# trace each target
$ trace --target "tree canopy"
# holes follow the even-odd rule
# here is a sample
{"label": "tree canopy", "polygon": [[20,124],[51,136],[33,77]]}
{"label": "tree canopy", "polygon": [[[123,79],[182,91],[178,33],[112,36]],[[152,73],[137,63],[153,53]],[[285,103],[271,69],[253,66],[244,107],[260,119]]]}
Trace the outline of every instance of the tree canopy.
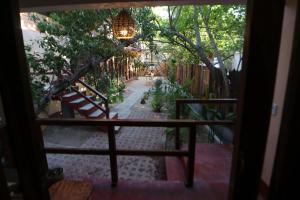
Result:
{"label": "tree canopy", "polygon": [[[167,8],[168,15],[168,19],[158,19],[157,22],[160,32],[158,39],[161,42],[165,44],[164,48],[171,51],[172,56],[186,63],[203,63],[210,68],[213,76],[214,74],[214,66],[217,64],[220,68],[222,72],[222,83],[225,89],[225,96],[229,96],[228,81],[226,75],[226,68],[229,68],[231,63],[229,59],[233,56],[236,51],[241,52],[243,45],[243,34],[245,23],[245,6],[218,5],[214,6],[207,5],[203,6],[176,6]],[[217,62],[211,59],[216,58]]]}
{"label": "tree canopy", "polygon": [[[32,15],[32,19],[38,23],[38,28],[45,35],[39,43],[41,47],[45,50],[43,55],[30,51],[30,47],[27,48],[27,56],[31,72],[40,78],[33,78],[33,88],[40,88],[46,83],[50,83],[49,94],[55,94],[63,90],[75,80],[96,68],[102,62],[113,56],[120,56],[124,54],[124,46],[128,46],[137,42],[142,42],[148,45],[151,50],[157,53],[166,53],[173,59],[187,63],[202,63],[209,67],[213,76],[215,67],[217,63],[222,72],[223,78],[221,82],[225,89],[225,96],[229,97],[228,88],[228,82],[226,74],[226,70],[230,65],[230,59],[236,51],[242,52],[243,40],[243,34],[245,22],[245,6],[228,5],[204,6],[176,6],[166,7],[168,18],[162,18],[153,14],[153,9],[148,7],[128,9],[136,21],[138,34],[133,39],[121,41],[114,38],[112,34],[112,19],[121,10],[117,9],[105,9],[62,11],[49,13],[46,18],[42,18]],[[52,83],[46,75],[46,72],[52,72],[59,77],[63,69],[67,69],[73,72],[73,76],[71,76],[58,82]],[[211,60],[214,56],[218,61]]]}
{"label": "tree canopy", "polygon": [[[26,48],[27,56],[30,68],[33,75],[32,87],[40,93],[42,87],[46,84],[50,84],[49,95],[55,94],[63,90],[71,83],[99,66],[99,63],[104,62],[113,56],[119,56],[124,54],[124,47],[141,40],[151,43],[155,34],[152,22],[155,18],[150,7],[146,8],[129,9],[136,21],[138,33],[133,39],[125,41],[120,41],[114,38],[112,34],[112,19],[119,11],[118,9],[90,10],[80,10],[53,12],[49,13],[47,17],[42,18],[32,13],[32,19],[36,22],[41,33],[45,33],[43,39],[38,42],[45,52],[41,55],[38,53],[30,51],[30,47]],[[59,78],[63,70],[67,70],[72,71],[74,75],[59,81],[52,82],[47,75],[47,72],[52,72]]]}

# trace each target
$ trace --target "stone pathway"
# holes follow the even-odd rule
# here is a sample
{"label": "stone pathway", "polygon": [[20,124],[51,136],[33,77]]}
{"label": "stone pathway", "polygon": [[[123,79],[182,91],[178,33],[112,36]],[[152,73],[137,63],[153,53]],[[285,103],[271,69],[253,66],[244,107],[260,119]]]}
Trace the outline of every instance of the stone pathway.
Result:
{"label": "stone pathway", "polygon": [[[65,177],[71,179],[110,179],[110,165],[108,156],[69,155],[47,154],[48,164],[50,168],[59,166],[64,168]],[[108,138],[106,133],[100,132],[96,127],[48,127],[44,132],[45,146],[55,146],[74,147],[87,148],[108,149]],[[129,180],[150,180],[165,179],[164,164],[163,157],[125,156],[118,156],[118,174],[120,179]],[[146,127],[123,127],[116,136],[116,144],[118,149],[146,149],[157,150],[165,148],[165,136],[163,128]],[[163,119],[167,117],[165,114],[152,112],[148,102],[147,104],[140,104],[140,99],[144,92],[148,90],[150,86],[147,86],[144,79],[130,82],[128,89],[131,91],[123,103],[116,106],[120,111],[121,118],[142,119]]]}
{"label": "stone pathway", "polygon": [[[125,93],[125,98],[123,102],[113,106],[111,110],[113,112],[118,112],[119,119],[124,119],[128,117],[131,112],[133,105],[135,105],[136,102],[140,100],[144,93],[150,89],[152,85],[152,83],[147,81],[145,77],[139,77],[138,80],[134,80],[127,83],[126,85],[126,89],[129,94],[127,97]],[[153,81],[155,81],[156,77]]]}

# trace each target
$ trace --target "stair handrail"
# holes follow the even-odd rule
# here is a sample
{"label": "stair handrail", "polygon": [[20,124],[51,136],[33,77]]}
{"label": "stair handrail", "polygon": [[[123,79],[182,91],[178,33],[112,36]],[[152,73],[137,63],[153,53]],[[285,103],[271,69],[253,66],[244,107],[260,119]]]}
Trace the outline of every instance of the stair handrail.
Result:
{"label": "stair handrail", "polygon": [[[106,118],[109,119],[109,112],[110,114],[109,107],[108,98],[106,97],[98,91],[91,86],[86,83],[83,81],[79,79],[78,79],[75,81],[73,82],[79,82],[81,84],[96,95],[97,96],[98,96],[104,101],[105,109],[104,111],[102,107],[101,107],[102,109],[101,110],[106,114]],[[65,72],[70,75],[73,75],[70,71],[66,70],[62,70]],[[74,88],[71,89],[75,90],[80,93],[81,97],[83,94],[78,91]],[[94,101],[92,101],[88,98],[87,98],[89,102],[93,103],[92,102]],[[98,109],[98,106],[97,107]]]}
{"label": "stair handrail", "polygon": [[[79,79],[78,79],[74,82],[78,82],[85,86],[86,88],[90,90],[95,94],[103,99],[103,100],[108,101],[107,97],[106,97],[98,91],[91,86],[86,83],[83,81]],[[64,70],[67,74],[72,75],[73,75],[70,71],[66,70]]]}
{"label": "stair handrail", "polygon": [[98,91],[83,81],[79,79],[77,81],[83,85],[88,89],[101,98],[105,101],[108,101],[107,97],[106,97]]}
{"label": "stair handrail", "polygon": [[101,110],[105,113],[107,112],[105,109],[96,103],[85,95],[73,87],[71,87],[72,90],[81,96],[89,102],[91,103],[96,107]]}

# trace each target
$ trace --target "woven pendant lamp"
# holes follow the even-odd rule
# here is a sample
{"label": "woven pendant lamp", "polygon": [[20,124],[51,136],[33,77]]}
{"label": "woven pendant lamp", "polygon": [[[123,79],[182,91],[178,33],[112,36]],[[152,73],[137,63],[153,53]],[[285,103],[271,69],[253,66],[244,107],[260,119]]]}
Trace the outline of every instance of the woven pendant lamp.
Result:
{"label": "woven pendant lamp", "polygon": [[114,18],[112,26],[114,35],[117,39],[129,39],[134,37],[136,33],[135,28],[135,22],[134,20],[126,10],[123,10]]}

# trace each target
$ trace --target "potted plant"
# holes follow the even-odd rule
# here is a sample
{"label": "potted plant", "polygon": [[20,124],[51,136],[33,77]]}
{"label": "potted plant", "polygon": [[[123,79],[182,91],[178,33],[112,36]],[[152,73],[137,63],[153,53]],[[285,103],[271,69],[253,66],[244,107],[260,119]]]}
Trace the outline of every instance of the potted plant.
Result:
{"label": "potted plant", "polygon": [[153,111],[158,112],[160,112],[162,107],[163,107],[163,96],[164,94],[162,88],[162,81],[163,80],[159,79],[155,81],[153,92],[152,91],[153,98],[151,102],[151,105],[153,109]]}

